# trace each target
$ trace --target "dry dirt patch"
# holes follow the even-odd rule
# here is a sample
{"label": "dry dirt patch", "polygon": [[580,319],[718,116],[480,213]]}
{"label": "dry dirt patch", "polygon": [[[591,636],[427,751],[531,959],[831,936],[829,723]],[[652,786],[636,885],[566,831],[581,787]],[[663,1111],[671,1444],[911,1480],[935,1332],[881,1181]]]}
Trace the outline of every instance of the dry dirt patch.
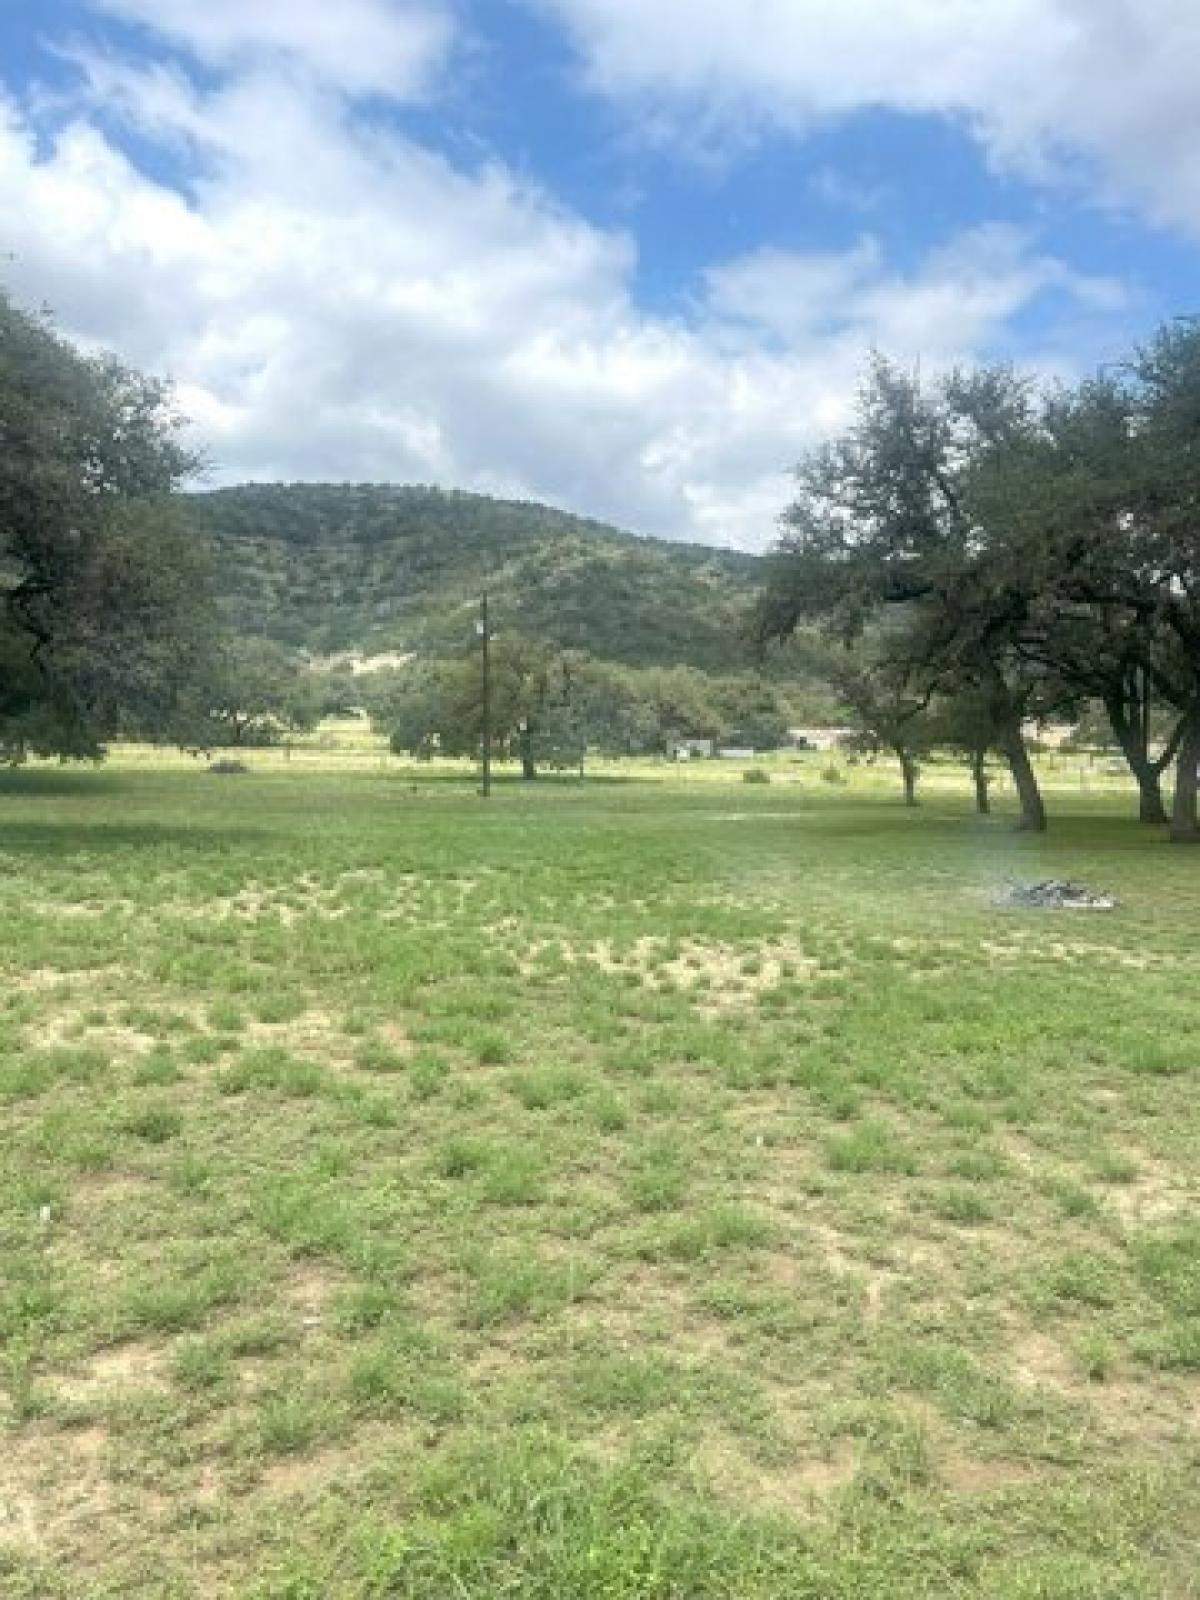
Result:
{"label": "dry dirt patch", "polygon": [[67,1045],[82,1045],[106,1049],[113,1059],[148,1054],[160,1041],[153,1036],[127,1025],[86,1023],[86,1008],[63,1005],[51,1016],[42,1018],[27,1028],[29,1042],[39,1048],[51,1048]]}
{"label": "dry dirt patch", "polygon": [[773,1251],[764,1258],[764,1269],[771,1282],[786,1290],[811,1296],[814,1290],[833,1279],[838,1299],[844,1302],[848,1295],[861,1298],[861,1311],[864,1321],[870,1325],[878,1322],[889,1294],[902,1279],[899,1271],[860,1259],[848,1248],[850,1241],[836,1230],[823,1224],[809,1224],[809,1247],[802,1251]]}
{"label": "dry dirt patch", "polygon": [[115,1394],[126,1390],[165,1389],[167,1382],[164,1372],[166,1354],[162,1346],[148,1341],[129,1341],[99,1352],[77,1371],[57,1378],[53,1383],[57,1392],[69,1405],[90,1410],[102,1404]]}
{"label": "dry dirt patch", "polygon": [[128,977],[128,967],[113,963],[76,969],[39,967],[5,975],[4,982],[7,990],[25,994],[52,994],[54,998],[66,997],[79,987],[96,987],[110,980]]}
{"label": "dry dirt patch", "polygon": [[63,1431],[38,1424],[6,1435],[0,1453],[0,1552],[6,1545],[28,1554],[84,1552],[95,1538],[97,1522],[111,1513],[113,1492],[102,1467],[108,1441],[106,1429],[99,1427]]}
{"label": "dry dirt patch", "polygon": [[1127,1445],[1176,1448],[1186,1439],[1193,1448],[1200,1446],[1200,1384],[1191,1379],[1168,1385],[1143,1382],[1127,1374],[1101,1381],[1090,1381],[1055,1340],[1042,1333],[1030,1333],[1018,1340],[1013,1351],[1013,1368],[1020,1383],[1033,1388],[1047,1390],[1086,1410],[1106,1435]]}
{"label": "dry dirt patch", "polygon": [[1041,1478],[1044,1474],[1031,1464],[1008,1460],[986,1460],[961,1454],[949,1449],[935,1452],[935,1465],[939,1479],[951,1493],[974,1496],[994,1494],[1010,1489],[1025,1487]]}
{"label": "dry dirt patch", "polygon": [[287,1456],[271,1462],[263,1468],[260,1481],[261,1493],[272,1499],[310,1499],[335,1487],[343,1487],[362,1466],[361,1454],[348,1446],[330,1446],[312,1452]]}
{"label": "dry dirt patch", "polygon": [[805,1518],[820,1512],[824,1498],[851,1483],[858,1468],[858,1454],[851,1440],[836,1440],[826,1452],[800,1450],[786,1465],[768,1467],[749,1458],[737,1442],[724,1436],[706,1440],[697,1453],[697,1465],[718,1496],[749,1512],[773,1512]]}
{"label": "dry dirt patch", "polygon": [[[778,943],[747,945],[697,939],[676,940],[645,934],[621,949],[605,938],[583,947],[557,941],[556,949],[567,966],[585,962],[604,972],[638,979],[650,991],[667,988],[695,996],[700,1011],[712,1014],[751,1008],[762,994],[776,987],[784,979],[813,979],[820,975],[820,963],[797,945]],[[537,959],[547,944],[533,944],[526,953],[527,976],[537,972]]]}
{"label": "dry dirt patch", "polygon": [[1106,1196],[1106,1203],[1126,1227],[1135,1228],[1164,1222],[1191,1213],[1196,1205],[1196,1187],[1170,1168],[1139,1152],[1127,1152],[1138,1170],[1136,1176],[1128,1182],[1112,1186]]}
{"label": "dry dirt patch", "polygon": [[326,1264],[313,1261],[305,1261],[296,1265],[283,1284],[283,1295],[303,1330],[312,1332],[317,1330],[327,1321],[329,1309],[334,1298],[351,1280]]}

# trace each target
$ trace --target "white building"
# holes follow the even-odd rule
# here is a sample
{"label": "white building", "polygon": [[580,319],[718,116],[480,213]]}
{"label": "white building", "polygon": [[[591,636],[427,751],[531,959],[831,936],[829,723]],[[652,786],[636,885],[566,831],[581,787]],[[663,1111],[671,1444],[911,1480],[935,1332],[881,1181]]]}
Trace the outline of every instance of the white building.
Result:
{"label": "white building", "polygon": [[858,736],[859,730],[851,727],[804,727],[800,728],[789,728],[787,732],[787,743],[793,748],[826,751],[835,749]]}
{"label": "white building", "polygon": [[709,758],[715,754],[715,741],[710,738],[679,738],[672,741],[671,750],[672,758],[678,761],[686,761],[694,757]]}

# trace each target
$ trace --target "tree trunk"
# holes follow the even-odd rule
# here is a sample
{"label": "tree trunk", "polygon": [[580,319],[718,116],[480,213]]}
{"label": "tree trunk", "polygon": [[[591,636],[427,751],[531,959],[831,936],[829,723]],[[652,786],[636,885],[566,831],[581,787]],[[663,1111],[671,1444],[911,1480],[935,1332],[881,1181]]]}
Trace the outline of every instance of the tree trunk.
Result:
{"label": "tree trunk", "polygon": [[522,726],[519,732],[519,754],[523,780],[531,781],[537,778],[537,773],[533,749],[533,731],[527,726]]}
{"label": "tree trunk", "polygon": [[1159,825],[1167,824],[1168,818],[1161,787],[1161,772],[1157,764],[1151,761],[1144,740],[1140,719],[1130,719],[1125,702],[1119,697],[1105,698],[1105,707],[1111,726],[1139,790],[1139,819],[1145,823]]}
{"label": "tree trunk", "polygon": [[909,752],[900,747],[896,747],[896,752],[901,768],[905,806],[914,807],[918,804],[916,792],[918,773],[917,763]]}
{"label": "tree trunk", "polygon": [[979,815],[990,815],[989,777],[986,771],[986,751],[976,751],[971,753],[970,762],[975,795],[976,808]]}
{"label": "tree trunk", "polygon": [[1047,825],[1045,808],[1019,719],[1014,718],[1007,722],[1002,731],[1002,746],[1010,767],[1021,809],[1021,815],[1018,827],[1024,831],[1045,832]]}
{"label": "tree trunk", "polygon": [[1145,773],[1134,771],[1139,787],[1139,820],[1144,823],[1154,825],[1167,824],[1168,816],[1162,792],[1160,775],[1148,769]]}
{"label": "tree trunk", "polygon": [[1198,769],[1200,765],[1200,706],[1194,706],[1188,713],[1178,751],[1170,838],[1173,843],[1200,843],[1200,818],[1198,814]]}

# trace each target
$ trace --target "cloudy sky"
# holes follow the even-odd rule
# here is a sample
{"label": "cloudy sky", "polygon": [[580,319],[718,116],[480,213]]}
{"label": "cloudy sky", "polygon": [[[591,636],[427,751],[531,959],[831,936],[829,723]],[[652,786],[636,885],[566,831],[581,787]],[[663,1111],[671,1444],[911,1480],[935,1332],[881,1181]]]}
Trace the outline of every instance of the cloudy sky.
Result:
{"label": "cloudy sky", "polygon": [[420,481],[541,499],[653,534],[762,548],[788,495],[787,470],[807,444],[839,425],[871,347],[931,370],[956,360],[999,357],[1064,375],[1112,360],[1165,316],[1200,309],[1200,7],[1195,0],[574,0],[0,0],[0,279],[19,302],[49,305],[67,333],[173,378],[219,483],[248,478]]}

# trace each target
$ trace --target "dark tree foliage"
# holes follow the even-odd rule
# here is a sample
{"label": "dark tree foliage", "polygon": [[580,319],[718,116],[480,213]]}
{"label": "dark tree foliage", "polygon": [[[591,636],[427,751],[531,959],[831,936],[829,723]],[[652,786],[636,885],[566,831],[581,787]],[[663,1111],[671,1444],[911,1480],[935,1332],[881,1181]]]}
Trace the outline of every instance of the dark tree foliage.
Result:
{"label": "dark tree foliage", "polygon": [[[1167,820],[1160,779],[1174,761],[1171,837],[1180,842],[1200,841],[1200,321],[1184,320],[1166,326],[1123,368],[1077,385],[1041,391],[1003,367],[955,374],[929,385],[878,360],[862,392],[855,424],[844,437],[801,464],[799,487],[759,619],[764,636],[786,636],[808,617],[820,620],[828,632],[852,640],[893,616],[875,671],[938,698],[969,696],[978,726],[974,760],[978,777],[983,728],[1010,760],[1027,826],[1044,826],[1044,813],[1020,729],[1030,717],[1077,712],[1091,700],[1102,704],[1138,785],[1143,820]],[[1165,708],[1170,726],[1158,740]]]}
{"label": "dark tree foliage", "polygon": [[[719,677],[687,667],[633,669],[516,637],[500,638],[493,647],[492,729],[497,751],[520,758],[526,776],[534,776],[540,766],[576,766],[588,750],[611,756],[669,753],[676,740],[694,736],[771,750],[782,743],[795,712],[779,688],[750,674]],[[450,661],[414,660],[394,673],[376,675],[366,691],[372,718],[396,750],[419,755],[478,755],[482,728],[482,673],[477,655]]]}
{"label": "dark tree foliage", "polygon": [[983,816],[990,812],[990,775],[988,771],[988,755],[998,748],[1001,731],[994,718],[994,709],[985,691],[967,689],[934,704],[930,709],[927,736],[931,746],[959,753],[966,758],[971,774],[977,812]]}
{"label": "dark tree foliage", "polygon": [[[1175,759],[1172,839],[1198,842],[1197,770],[1200,765],[1200,322],[1185,320],[1165,326],[1123,369],[1044,397],[1031,426],[983,463],[977,475],[977,500],[985,516],[1003,510],[1010,563],[1032,597],[1022,631],[1028,655],[1047,663],[1062,679],[1104,703],[1116,738],[1139,784],[1144,819],[1163,820],[1160,776]],[[1173,708],[1175,724],[1155,755],[1148,736],[1160,707]]]}
{"label": "dark tree foliage", "polygon": [[954,375],[932,386],[877,359],[860,393],[855,423],[843,437],[812,453],[797,470],[798,496],[783,518],[785,532],[758,615],[763,638],[786,638],[807,621],[821,623],[829,634],[847,644],[875,631],[869,658],[877,701],[919,704],[965,692],[983,697],[1020,797],[1023,826],[1039,830],[1045,827],[1045,814],[1022,728],[1030,714],[1047,708],[1056,692],[1052,675],[1020,651],[1019,640],[1028,600],[1024,578],[976,515],[970,499],[972,476],[981,457],[1027,424],[1029,401],[1024,384],[1005,368]]}
{"label": "dark tree foliage", "polygon": [[929,709],[930,695],[913,691],[911,676],[904,666],[895,664],[884,641],[869,644],[832,646],[825,654],[825,674],[859,731],[855,744],[872,755],[885,751],[894,756],[900,768],[905,804],[916,806],[921,757],[932,749],[937,728]]}
{"label": "dark tree foliage", "polygon": [[226,637],[217,642],[207,671],[197,682],[191,697],[192,711],[186,732],[188,743],[199,748],[272,746],[285,741],[290,734],[311,730],[320,718],[320,680],[303,662],[270,639]]}
{"label": "dark tree foliage", "polygon": [[[389,734],[393,749],[425,757],[433,754],[474,755],[480,751],[483,733],[484,704],[482,663],[477,657],[465,657],[450,661],[431,662],[418,660],[374,688],[374,712],[377,723]],[[550,731],[562,723],[560,713],[569,702],[569,681],[563,657],[539,642],[510,634],[492,644],[490,676],[490,728],[496,753],[518,755],[526,780],[537,777],[539,764],[562,764]]]}
{"label": "dark tree foliage", "polygon": [[11,760],[33,752],[79,757],[99,755],[103,740],[125,728],[156,736],[170,730],[181,691],[198,671],[207,649],[204,562],[173,514],[172,491],[198,464],[179,441],[179,426],[164,385],[129,370],[110,358],[84,356],[54,333],[46,319],[24,313],[0,294],[0,749]]}

